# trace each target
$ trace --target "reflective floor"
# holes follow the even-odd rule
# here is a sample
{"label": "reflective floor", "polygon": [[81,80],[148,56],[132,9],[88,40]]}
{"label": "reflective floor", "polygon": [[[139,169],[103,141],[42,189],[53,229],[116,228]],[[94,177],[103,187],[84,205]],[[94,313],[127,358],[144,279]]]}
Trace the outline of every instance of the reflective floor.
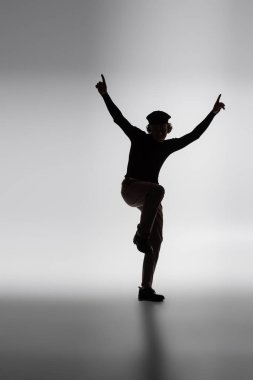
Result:
{"label": "reflective floor", "polygon": [[113,294],[91,300],[79,298],[2,298],[0,302],[0,380],[39,380],[43,379],[76,380],[124,379],[139,380],[252,380],[253,376],[253,316],[252,295],[247,293],[225,294],[210,293],[203,294],[167,294],[164,304],[154,304],[146,302],[138,302],[135,297]]}

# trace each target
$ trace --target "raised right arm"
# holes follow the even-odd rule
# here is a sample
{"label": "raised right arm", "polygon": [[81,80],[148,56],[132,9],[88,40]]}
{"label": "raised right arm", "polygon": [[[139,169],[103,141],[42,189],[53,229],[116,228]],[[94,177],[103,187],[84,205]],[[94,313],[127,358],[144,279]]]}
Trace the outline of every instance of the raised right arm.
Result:
{"label": "raised right arm", "polygon": [[103,98],[107,108],[115,123],[120,126],[120,127],[125,133],[129,138],[131,138],[137,128],[131,125],[129,121],[125,118],[119,109],[114,103],[109,95],[107,91],[107,87],[104,76],[101,73],[102,79],[102,83],[101,81],[97,83],[96,87],[98,91]]}

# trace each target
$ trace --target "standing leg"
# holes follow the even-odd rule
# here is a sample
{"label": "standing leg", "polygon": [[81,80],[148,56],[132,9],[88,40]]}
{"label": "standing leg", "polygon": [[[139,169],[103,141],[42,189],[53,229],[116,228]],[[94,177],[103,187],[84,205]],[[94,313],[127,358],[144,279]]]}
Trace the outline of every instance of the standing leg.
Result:
{"label": "standing leg", "polygon": [[[158,302],[162,302],[165,296],[156,294],[152,287],[153,277],[159,254],[162,237],[162,211],[161,202],[164,196],[164,188],[158,184],[135,180],[123,180],[121,192],[123,198],[127,204],[133,207],[138,207],[141,212],[141,216],[137,231],[134,238],[134,242],[137,246],[138,250],[145,253],[143,264],[142,279],[142,286],[139,290],[138,298],[140,301],[145,300]],[[154,246],[152,248],[151,241]]]}
{"label": "standing leg", "polygon": [[146,194],[142,208],[141,216],[140,220],[139,229],[145,234],[150,234],[153,228],[153,225],[156,218],[156,216],[165,192],[163,187],[160,185],[156,185]]}
{"label": "standing leg", "polygon": [[[160,203],[158,210],[155,221],[154,222],[151,234],[150,241],[153,248],[154,259],[153,274],[154,276],[154,274],[159,257],[160,250],[163,239],[163,211],[162,206]],[[152,277],[152,283],[153,281],[153,275]]]}
{"label": "standing leg", "polygon": [[160,204],[158,208],[157,214],[155,219],[153,225],[150,238],[150,242],[153,248],[153,252],[144,256],[143,264],[142,277],[142,287],[147,288],[151,288],[152,286],[154,273],[158,259],[161,245],[163,239],[163,235],[162,231],[163,227],[163,218],[162,205]]}

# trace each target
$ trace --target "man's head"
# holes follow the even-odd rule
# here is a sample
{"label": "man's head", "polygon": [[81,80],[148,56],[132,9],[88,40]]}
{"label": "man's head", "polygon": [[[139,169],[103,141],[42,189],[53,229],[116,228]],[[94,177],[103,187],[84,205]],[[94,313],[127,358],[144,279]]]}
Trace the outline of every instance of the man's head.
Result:
{"label": "man's head", "polygon": [[148,127],[147,125],[147,130],[157,142],[161,142],[164,141],[168,133],[170,133],[172,129],[172,125],[167,121],[172,117],[166,113],[162,111],[154,111],[146,117],[149,122]]}

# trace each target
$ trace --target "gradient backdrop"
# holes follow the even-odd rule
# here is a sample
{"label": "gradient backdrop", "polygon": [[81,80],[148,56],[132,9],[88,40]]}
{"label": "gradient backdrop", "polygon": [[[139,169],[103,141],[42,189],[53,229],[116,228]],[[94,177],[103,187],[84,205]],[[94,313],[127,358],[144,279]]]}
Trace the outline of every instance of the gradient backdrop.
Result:
{"label": "gradient backdrop", "polygon": [[253,6],[250,0],[237,1],[223,0],[132,1],[100,0],[87,1],[47,0],[0,0],[0,153],[1,157],[0,196],[1,261],[0,286],[1,294],[78,294],[91,295],[98,291],[124,289],[132,294],[140,282],[142,258],[132,243],[140,211],[127,207],[120,195],[121,182],[125,174],[130,144],[126,136],[113,122],[95,87],[101,73],[105,75],[110,95],[130,122],[145,130],[147,114],[156,109],[161,109],[171,114],[174,128],[170,137],[179,137],[193,129],[210,111],[220,92],[227,109],[220,112],[204,135],[196,142],[171,156],[163,166],[159,182],[167,189],[164,201],[164,240],[155,280],[156,286],[176,289],[205,288],[251,290],[253,286],[252,267],[253,262],[252,209],[252,84],[253,80],[252,23]]}
{"label": "gradient backdrop", "polygon": [[[253,287],[252,266],[253,235],[252,198],[253,188],[252,131],[253,3],[249,0],[127,0],[0,0],[0,303],[0,378],[18,380],[119,380],[253,380],[252,295]],[[121,182],[125,174],[130,143],[118,126],[114,124],[95,86],[102,72],[106,76],[109,94],[131,123],[145,130],[147,114],[156,109],[162,109],[172,115],[173,132],[170,137],[179,137],[190,131],[208,114],[219,94],[226,105],[199,140],[168,158],[162,169],[159,181],[166,189],[164,202],[164,241],[154,283],[155,290],[165,294],[167,300],[161,305],[136,301],[143,257],[132,243],[140,212],[127,206],[120,195]]]}

